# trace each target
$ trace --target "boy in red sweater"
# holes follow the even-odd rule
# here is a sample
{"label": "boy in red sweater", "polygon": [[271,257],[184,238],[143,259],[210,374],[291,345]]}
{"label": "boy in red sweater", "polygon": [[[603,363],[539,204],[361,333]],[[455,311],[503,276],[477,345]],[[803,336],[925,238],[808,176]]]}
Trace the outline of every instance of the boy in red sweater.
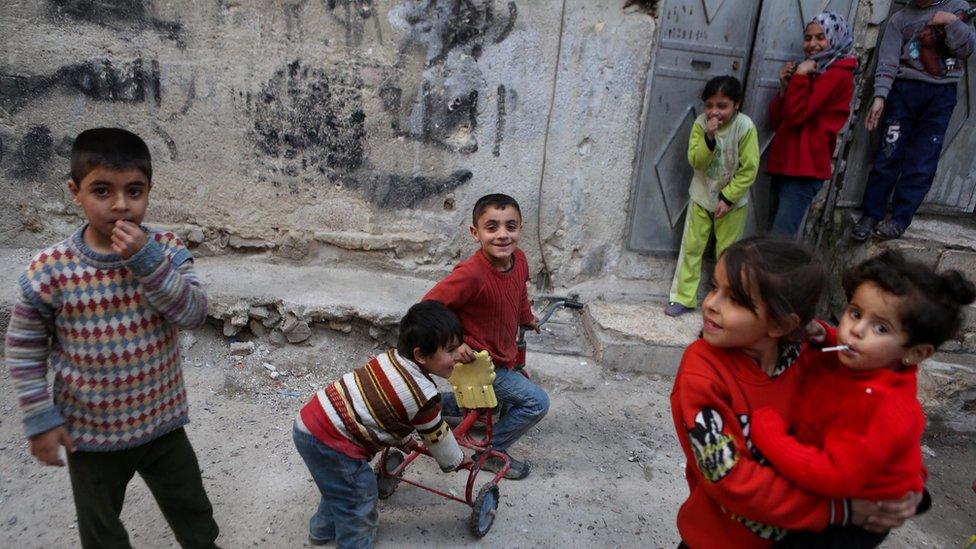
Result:
{"label": "boy in red sweater", "polygon": [[[888,251],[861,264],[845,277],[844,286],[850,300],[837,329],[827,327],[824,342],[840,352],[822,352],[806,372],[790,408],[790,425],[775,411],[766,407],[753,412],[751,438],[762,454],[786,477],[807,490],[833,498],[894,499],[909,491],[922,493],[926,475],[921,456],[921,440],[926,419],[917,398],[916,365],[933,354],[937,346],[957,332],[962,320],[962,306],[973,302],[976,288],[957,271],[947,271],[939,275],[920,263],[907,261],[900,253]],[[800,533],[789,536],[787,546],[842,546],[875,547],[884,540],[888,532],[872,533],[851,526],[818,533]]]}
{"label": "boy in red sweater", "polygon": [[788,238],[795,238],[808,207],[824,182],[832,176],[832,158],[839,132],[848,121],[854,86],[854,72],[857,67],[857,60],[850,56],[853,38],[846,20],[838,13],[828,11],[813,17],[804,30],[803,47],[806,59],[798,64],[787,62],[780,70],[780,91],[769,104],[769,119],[775,133],[769,149],[766,171],[770,176],[771,234]]}
{"label": "boy in red sweater", "polygon": [[[519,325],[538,331],[528,298],[526,284],[529,273],[526,257],[518,247],[522,226],[520,207],[515,199],[505,194],[490,194],[480,198],[473,208],[471,232],[480,249],[456,266],[452,273],[435,285],[422,299],[442,302],[459,317],[464,330],[464,345],[458,350],[463,362],[474,360],[473,350],[487,350],[496,366],[494,388],[501,409],[504,413],[493,429],[493,445],[496,450],[504,452],[529,429],[545,416],[549,407],[548,394],[526,376],[512,369],[517,359],[516,339]],[[523,479],[529,474],[529,463],[512,458],[506,478]],[[452,393],[442,393],[441,398],[445,416],[462,416]],[[489,459],[483,468],[497,472],[503,464],[501,459]]]}

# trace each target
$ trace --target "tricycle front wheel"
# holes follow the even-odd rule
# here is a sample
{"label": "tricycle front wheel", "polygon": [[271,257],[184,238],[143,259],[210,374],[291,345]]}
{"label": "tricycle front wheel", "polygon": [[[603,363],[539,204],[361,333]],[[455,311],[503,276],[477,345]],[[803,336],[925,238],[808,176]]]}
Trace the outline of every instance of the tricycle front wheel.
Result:
{"label": "tricycle front wheel", "polygon": [[482,487],[475,500],[472,507],[472,512],[469,521],[469,527],[473,535],[477,538],[482,538],[488,533],[494,521],[496,515],[499,499],[499,490],[497,485],[489,483]]}

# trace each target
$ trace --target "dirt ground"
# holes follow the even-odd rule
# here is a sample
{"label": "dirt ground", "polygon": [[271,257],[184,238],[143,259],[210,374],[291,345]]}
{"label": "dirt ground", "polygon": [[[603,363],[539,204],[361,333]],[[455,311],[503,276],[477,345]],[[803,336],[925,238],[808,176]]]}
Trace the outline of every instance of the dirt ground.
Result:
{"label": "dirt ground", "polygon": [[[683,456],[674,437],[668,405],[670,378],[607,372],[585,357],[530,354],[529,364],[551,395],[552,405],[547,419],[511,450],[531,462],[534,471],[526,480],[501,482],[501,502],[494,527],[480,543],[467,532],[469,508],[404,484],[389,500],[380,501],[378,545],[400,547],[481,545],[511,547],[673,547],[679,542],[674,524],[676,510],[688,491],[683,476]],[[185,371],[190,401],[191,424],[186,428],[198,455],[221,533],[218,543],[224,547],[300,547],[306,544],[307,520],[317,503],[318,494],[291,441],[291,419],[314,389],[360,362],[370,348],[361,337],[317,334],[311,347],[270,348],[259,345],[253,354],[242,358],[229,355],[228,343],[209,328],[184,338]],[[27,452],[8,374],[4,367],[0,387],[0,547],[75,547],[78,543],[74,511],[66,469],[40,467]],[[976,439],[944,434],[927,436],[926,453],[935,508],[892,535],[885,547],[965,547],[965,540],[976,531],[976,496],[969,487],[976,476]],[[123,515],[134,547],[175,547],[173,537],[144,484],[139,479],[131,483]],[[463,475],[444,475],[430,462],[422,462],[408,471],[408,476],[462,494]]]}

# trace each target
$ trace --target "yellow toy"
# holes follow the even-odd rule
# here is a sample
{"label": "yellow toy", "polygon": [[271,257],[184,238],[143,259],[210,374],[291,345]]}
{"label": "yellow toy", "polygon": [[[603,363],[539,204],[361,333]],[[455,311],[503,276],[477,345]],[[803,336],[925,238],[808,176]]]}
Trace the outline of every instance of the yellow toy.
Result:
{"label": "yellow toy", "polygon": [[497,400],[493,387],[493,382],[495,378],[495,367],[488,352],[483,350],[475,353],[475,360],[469,363],[456,363],[449,381],[453,388],[459,407],[466,409],[476,409],[493,408],[497,406]]}

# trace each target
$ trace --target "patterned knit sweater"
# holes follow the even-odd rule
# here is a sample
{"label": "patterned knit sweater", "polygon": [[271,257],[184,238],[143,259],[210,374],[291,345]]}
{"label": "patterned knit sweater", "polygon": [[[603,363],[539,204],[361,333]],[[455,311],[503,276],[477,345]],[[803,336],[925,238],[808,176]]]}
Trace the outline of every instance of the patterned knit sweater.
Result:
{"label": "patterned knit sweater", "polygon": [[[65,424],[78,451],[113,451],[138,446],[187,424],[188,412],[178,341],[178,328],[196,328],[206,319],[207,297],[192,269],[192,256],[173,233],[148,231],[148,244],[126,261],[117,255],[96,253],[83,242],[83,226],[67,239],[36,254],[20,279],[20,296],[14,308],[6,338],[6,360],[23,415],[26,436],[30,437]],[[53,402],[47,391],[47,370],[54,373]]]}

